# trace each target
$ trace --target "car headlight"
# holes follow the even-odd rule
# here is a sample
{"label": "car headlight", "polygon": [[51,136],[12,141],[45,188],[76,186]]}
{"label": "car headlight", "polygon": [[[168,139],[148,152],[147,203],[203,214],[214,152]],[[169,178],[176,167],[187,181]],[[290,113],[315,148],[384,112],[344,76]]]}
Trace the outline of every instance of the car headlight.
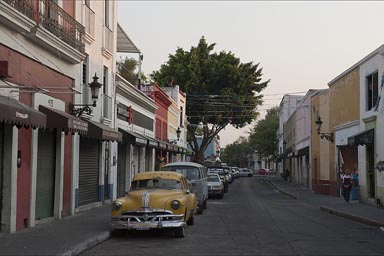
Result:
{"label": "car headlight", "polygon": [[177,200],[175,200],[171,202],[171,208],[176,210],[177,209],[180,207],[180,202]]}
{"label": "car headlight", "polygon": [[112,206],[113,210],[117,211],[118,210],[122,207],[122,203],[119,201],[114,201]]}

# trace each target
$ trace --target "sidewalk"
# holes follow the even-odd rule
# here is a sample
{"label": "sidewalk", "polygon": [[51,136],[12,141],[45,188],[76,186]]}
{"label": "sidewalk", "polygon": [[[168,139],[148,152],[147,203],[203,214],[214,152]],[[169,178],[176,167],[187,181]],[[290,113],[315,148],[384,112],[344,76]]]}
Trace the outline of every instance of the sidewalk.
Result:
{"label": "sidewalk", "polygon": [[375,207],[367,204],[351,201],[348,203],[344,202],[343,198],[333,196],[318,194],[311,191],[307,188],[303,188],[296,184],[288,182],[276,176],[269,176],[268,179],[273,186],[282,193],[295,199],[305,201],[309,204],[318,206],[320,210],[342,217],[369,225],[379,227],[384,227],[384,209],[378,209]]}
{"label": "sidewalk", "polygon": [[[23,230],[10,234],[0,233],[0,255],[77,255],[101,242],[109,238],[109,229],[110,205],[103,206],[79,213],[75,215],[58,220],[50,221],[36,225],[36,227]],[[384,210],[368,205],[360,203],[345,203],[342,198],[325,195],[316,194],[307,189],[283,180],[276,176],[268,176],[266,179],[279,191],[297,200],[301,200],[317,207],[321,210],[346,218],[373,226],[384,227]]]}
{"label": "sidewalk", "polygon": [[61,220],[54,220],[39,224],[34,227],[23,230],[10,234],[0,233],[0,255],[77,255],[99,243],[109,238],[110,205],[105,205],[64,218]]}

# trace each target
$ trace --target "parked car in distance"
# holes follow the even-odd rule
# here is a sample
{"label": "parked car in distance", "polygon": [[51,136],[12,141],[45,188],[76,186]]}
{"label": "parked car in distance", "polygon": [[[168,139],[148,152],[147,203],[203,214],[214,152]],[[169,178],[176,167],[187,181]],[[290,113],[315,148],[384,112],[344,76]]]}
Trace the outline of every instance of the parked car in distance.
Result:
{"label": "parked car in distance", "polygon": [[208,174],[208,193],[209,197],[216,197],[220,199],[222,199],[224,196],[224,186],[222,181],[221,180],[219,175],[211,173],[212,174]]}
{"label": "parked car in distance", "polygon": [[243,168],[239,168],[239,176],[242,177],[252,177],[253,175],[253,171],[249,170],[251,169]]}
{"label": "parked car in distance", "polygon": [[231,173],[234,179],[241,177],[239,175],[239,168],[237,167],[231,167]]}
{"label": "parked car in distance", "polygon": [[157,172],[145,172],[137,174],[133,177],[130,190],[124,197],[118,198],[112,202],[111,219],[111,232],[113,233],[118,230],[137,230],[166,229],[174,231],[176,237],[185,237],[185,226],[194,224],[194,218],[197,208],[197,199],[195,194],[190,193],[188,181],[184,175],[176,172],[171,172],[159,171]]}
{"label": "parked car in distance", "polygon": [[259,169],[261,170],[257,171],[257,175],[266,175],[267,173],[265,169]]}
{"label": "parked car in distance", "polygon": [[224,185],[224,192],[227,193],[228,191],[229,181],[228,183],[229,167],[207,167],[207,174],[214,173],[214,174],[218,174],[220,177],[220,178]]}
{"label": "parked car in distance", "polygon": [[161,171],[174,171],[182,174],[186,176],[186,177],[190,182],[192,186],[192,192],[196,193],[197,198],[198,202],[198,209],[197,213],[202,214],[203,210],[207,208],[208,191],[207,176],[207,172],[206,167],[197,163],[191,162],[175,162],[164,165],[161,169]]}

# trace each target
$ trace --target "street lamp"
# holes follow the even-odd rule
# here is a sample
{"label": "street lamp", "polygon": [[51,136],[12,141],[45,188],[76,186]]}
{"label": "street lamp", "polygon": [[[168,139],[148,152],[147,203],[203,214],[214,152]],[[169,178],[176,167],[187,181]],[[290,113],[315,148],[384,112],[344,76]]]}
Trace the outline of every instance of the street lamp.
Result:
{"label": "street lamp", "polygon": [[317,132],[320,136],[321,139],[325,139],[331,142],[333,142],[333,133],[322,133],[320,132],[321,128],[321,127],[323,123],[321,120],[321,116],[320,118],[319,114],[315,120],[316,128]]}
{"label": "street lamp", "polygon": [[180,127],[178,127],[176,131],[177,139],[178,140],[169,140],[168,139],[169,143],[174,144],[178,143],[176,142],[179,141],[181,133]]}
{"label": "street lamp", "polygon": [[83,112],[86,112],[89,116],[92,112],[92,109],[89,107],[96,107],[96,102],[98,98],[100,87],[101,89],[102,84],[99,83],[98,80],[99,79],[95,73],[93,80],[89,85],[91,92],[93,104],[74,104],[70,103],[70,106],[71,114],[77,116],[77,117],[81,116]]}

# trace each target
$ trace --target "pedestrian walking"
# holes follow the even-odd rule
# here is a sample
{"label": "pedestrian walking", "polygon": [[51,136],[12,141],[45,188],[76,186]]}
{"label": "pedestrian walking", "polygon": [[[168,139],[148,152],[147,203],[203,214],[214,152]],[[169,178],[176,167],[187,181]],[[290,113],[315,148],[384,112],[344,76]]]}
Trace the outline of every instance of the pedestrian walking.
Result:
{"label": "pedestrian walking", "polygon": [[350,198],[350,195],[352,187],[352,182],[353,178],[351,174],[349,169],[347,169],[346,168],[345,173],[341,174],[342,193],[345,202],[349,202]]}

